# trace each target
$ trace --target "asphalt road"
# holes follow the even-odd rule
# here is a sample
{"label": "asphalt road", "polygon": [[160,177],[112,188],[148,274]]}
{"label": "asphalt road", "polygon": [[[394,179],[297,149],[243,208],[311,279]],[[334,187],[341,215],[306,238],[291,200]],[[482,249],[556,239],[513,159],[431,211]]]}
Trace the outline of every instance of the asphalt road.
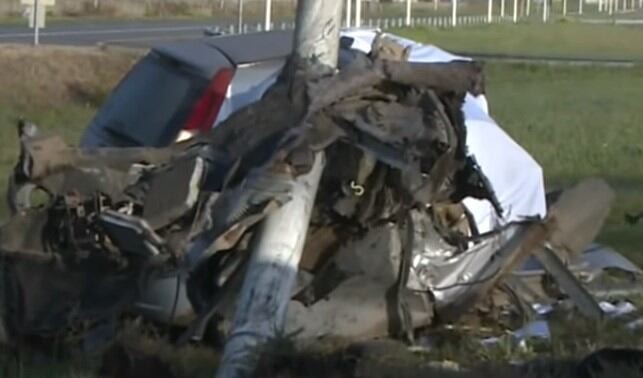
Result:
{"label": "asphalt road", "polygon": [[[196,38],[203,36],[204,28],[218,26],[226,29],[230,24],[214,23],[209,23],[202,21],[138,21],[136,22],[111,22],[73,23],[61,25],[52,25],[40,30],[40,43],[45,44],[73,45],[80,46],[94,45],[102,43],[140,47],[147,47],[158,42],[172,40]],[[0,43],[31,43],[33,39],[33,30],[25,26],[0,26]]]}

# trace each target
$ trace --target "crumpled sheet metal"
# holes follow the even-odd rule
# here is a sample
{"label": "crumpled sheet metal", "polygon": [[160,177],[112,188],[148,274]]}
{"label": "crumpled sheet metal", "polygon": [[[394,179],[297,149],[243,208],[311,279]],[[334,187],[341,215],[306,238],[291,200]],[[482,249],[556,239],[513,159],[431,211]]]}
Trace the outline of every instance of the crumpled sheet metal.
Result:
{"label": "crumpled sheet metal", "polygon": [[[484,183],[469,185],[482,177],[467,160],[464,144],[466,134],[460,109],[466,92],[477,92],[481,81],[481,67],[473,62],[422,64],[385,60],[386,53],[345,68],[339,73],[312,80],[304,73],[288,78],[290,71],[260,101],[236,113],[208,134],[168,148],[108,149],[85,150],[64,146],[54,139],[43,139],[32,133],[23,133],[23,152],[16,170],[16,184],[33,183],[45,187],[54,200],[43,209],[25,209],[15,214],[0,232],[0,253],[13,253],[29,262],[32,254],[54,258],[67,269],[89,273],[96,268],[143,277],[150,266],[141,255],[124,254],[96,222],[102,212],[123,212],[122,228],[128,232],[144,228],[162,256],[166,269],[184,269],[191,272],[218,252],[245,252],[253,226],[288,197],[281,177],[293,177],[307,172],[312,165],[312,155],[319,150],[325,150],[328,160],[312,221],[312,228],[340,226],[362,232],[384,221],[401,224],[409,210],[431,204],[456,201],[470,194],[493,198],[491,187],[481,193]],[[145,220],[145,200],[152,184],[157,191],[160,175],[173,175],[171,167],[191,159],[202,159],[205,166],[198,202],[186,201],[185,213],[156,214],[162,221]],[[34,245],[8,232],[25,223],[36,226],[32,235],[47,236]],[[355,211],[345,216],[335,212],[335,203],[344,197],[356,200]],[[347,178],[362,180],[363,194],[352,190]],[[368,162],[353,169],[346,169],[346,162],[352,160]],[[173,198],[173,186],[167,185],[167,198]],[[343,154],[333,154],[334,150],[344,148]],[[195,287],[188,287],[188,296],[194,293]],[[155,198],[163,198],[163,193],[155,192]],[[88,313],[95,314],[88,302]],[[31,310],[47,312],[43,307]]]}

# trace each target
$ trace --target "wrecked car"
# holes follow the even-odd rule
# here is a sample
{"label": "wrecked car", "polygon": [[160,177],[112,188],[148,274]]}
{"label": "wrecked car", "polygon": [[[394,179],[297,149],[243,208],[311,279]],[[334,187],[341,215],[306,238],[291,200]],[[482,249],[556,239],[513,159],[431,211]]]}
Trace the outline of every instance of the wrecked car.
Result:
{"label": "wrecked car", "polygon": [[[183,121],[140,122],[137,129],[120,126],[116,104],[98,115],[85,136],[85,147],[75,148],[25,122],[19,128],[21,151],[8,195],[15,213],[0,230],[0,252],[7,262],[3,267],[4,328],[7,342],[21,338],[75,332],[89,333],[104,324],[115,324],[122,313],[141,313],[152,319],[185,326],[181,341],[201,339],[209,326],[227,328],[257,231],[266,217],[291,200],[292,179],[311,172],[317,152],[324,152],[325,161],[299,268],[298,283],[289,306],[287,327],[301,338],[342,337],[357,339],[388,335],[412,339],[415,328],[456,320],[469,311],[515,303],[513,294],[526,285],[554,301],[539,279],[559,268],[559,284],[577,300],[588,315],[596,314],[595,304],[567,267],[579,260],[605,218],[613,194],[601,181],[590,181],[567,193],[547,211],[540,168],[517,175],[494,154],[502,147],[485,145],[483,135],[491,135],[489,129],[475,129],[491,125],[502,146],[513,146],[489,116],[484,99],[484,78],[481,64],[376,32],[357,31],[344,33],[343,51],[350,56],[338,72],[315,80],[300,78],[297,86],[289,87],[276,78],[289,72],[276,70],[255,97],[216,122],[218,109],[209,109],[201,134],[174,144],[190,112],[181,112]],[[123,134],[138,131],[164,136],[154,139]],[[580,193],[592,192],[596,206],[587,206]],[[510,289],[496,295],[491,293],[509,281]],[[533,254],[537,264],[521,270]],[[127,83],[117,89],[128,93]],[[535,179],[536,184],[515,179]],[[518,159],[532,159],[518,152]],[[193,109],[202,110],[198,99]]]}

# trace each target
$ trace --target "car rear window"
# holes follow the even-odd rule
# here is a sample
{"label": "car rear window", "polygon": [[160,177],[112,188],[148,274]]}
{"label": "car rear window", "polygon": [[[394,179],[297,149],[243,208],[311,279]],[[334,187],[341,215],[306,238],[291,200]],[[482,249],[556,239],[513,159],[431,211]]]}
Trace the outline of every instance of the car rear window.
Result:
{"label": "car rear window", "polygon": [[115,90],[94,119],[88,131],[94,136],[103,135],[109,138],[112,145],[115,141],[120,146],[162,146],[171,143],[184,125],[192,108],[208,84],[209,80],[188,71],[186,66],[178,62],[152,52],[137,63]]}

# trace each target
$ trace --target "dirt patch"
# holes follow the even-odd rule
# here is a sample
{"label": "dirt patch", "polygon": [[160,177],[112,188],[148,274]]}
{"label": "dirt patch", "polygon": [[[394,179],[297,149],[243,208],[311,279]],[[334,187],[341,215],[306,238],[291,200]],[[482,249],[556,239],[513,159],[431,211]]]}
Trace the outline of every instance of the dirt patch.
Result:
{"label": "dirt patch", "polygon": [[[45,46],[36,47],[20,45],[0,45],[0,66],[3,72],[0,73],[0,102],[17,103],[26,103],[33,106],[58,106],[70,101],[96,103],[102,101],[106,95],[138,58],[139,54],[133,52],[107,51],[96,48],[57,47]],[[21,99],[16,99],[16,88],[23,88],[20,92]]]}

